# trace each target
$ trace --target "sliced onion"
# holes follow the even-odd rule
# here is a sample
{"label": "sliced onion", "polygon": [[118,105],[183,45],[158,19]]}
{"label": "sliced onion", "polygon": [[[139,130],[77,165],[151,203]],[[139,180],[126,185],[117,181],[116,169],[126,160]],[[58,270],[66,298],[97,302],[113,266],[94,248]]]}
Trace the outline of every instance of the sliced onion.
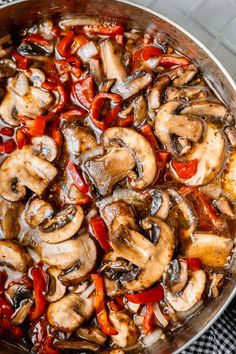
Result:
{"label": "sliced onion", "polygon": [[168,325],[168,322],[162,313],[160,309],[160,307],[158,303],[154,303],[153,306],[153,310],[156,318],[159,322],[164,328]]}
{"label": "sliced onion", "polygon": [[97,202],[96,203],[97,206],[101,209],[103,209],[105,206],[114,202],[114,199],[112,195],[110,196],[109,196]]}
{"label": "sliced onion", "polygon": [[80,294],[84,292],[88,287],[88,283],[87,281],[83,283],[82,283],[75,287],[69,287],[69,291],[70,290],[74,293]]}
{"label": "sliced onion", "polygon": [[93,149],[91,149],[80,154],[79,156],[79,160],[82,162],[86,161],[85,160],[93,158],[100,155],[103,155],[104,151],[102,146],[98,146]]}
{"label": "sliced onion", "polygon": [[150,334],[144,337],[143,337],[142,341],[144,345],[148,347],[149,346],[150,346],[160,340],[161,337],[163,333],[161,329],[157,329],[155,330]]}
{"label": "sliced onion", "polygon": [[89,62],[89,60],[93,57],[98,54],[98,50],[93,41],[90,41],[81,46],[79,50],[78,49],[78,54],[82,61],[85,62]]}
{"label": "sliced onion", "polygon": [[65,20],[59,22],[59,27],[61,27],[63,29],[70,27],[80,26],[89,25],[97,25],[102,24],[94,17],[75,17]]}
{"label": "sliced onion", "polygon": [[85,299],[89,298],[95,290],[95,287],[93,282],[81,295],[81,297],[83,297]]}
{"label": "sliced onion", "polygon": [[134,303],[130,301],[127,301],[125,305],[128,309],[129,310],[134,313],[137,313],[139,310],[141,305],[139,304]]}
{"label": "sliced onion", "polygon": [[179,319],[183,320],[191,317],[203,306],[203,300],[202,300],[198,302],[192,307],[192,308],[187,311],[182,311],[176,312]]}
{"label": "sliced onion", "polygon": [[147,67],[148,67],[153,70],[154,69],[158,66],[160,61],[160,57],[155,57],[148,59],[145,63]]}

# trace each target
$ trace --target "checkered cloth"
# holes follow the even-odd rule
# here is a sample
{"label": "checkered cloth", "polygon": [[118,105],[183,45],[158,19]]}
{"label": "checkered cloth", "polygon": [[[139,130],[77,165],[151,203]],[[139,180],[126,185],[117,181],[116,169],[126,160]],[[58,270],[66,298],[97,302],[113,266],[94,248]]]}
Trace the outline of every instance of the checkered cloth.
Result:
{"label": "checkered cloth", "polygon": [[[236,298],[227,309],[210,329],[206,332],[196,341],[187,349],[181,352],[181,354],[236,354]],[[9,3],[13,2],[15,0],[0,0],[0,6]]]}
{"label": "checkered cloth", "polygon": [[204,333],[201,337],[185,350],[180,353],[183,354],[236,354],[236,297],[227,309],[216,322],[212,325],[208,331]]}

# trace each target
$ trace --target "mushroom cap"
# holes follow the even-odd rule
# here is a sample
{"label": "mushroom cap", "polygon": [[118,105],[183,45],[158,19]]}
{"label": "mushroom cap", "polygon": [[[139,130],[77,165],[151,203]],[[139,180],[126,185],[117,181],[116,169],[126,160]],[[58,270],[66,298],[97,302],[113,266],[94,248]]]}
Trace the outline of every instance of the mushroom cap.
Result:
{"label": "mushroom cap", "polygon": [[[160,235],[159,239],[155,245],[145,238],[144,242],[144,237],[135,231],[131,230],[129,235],[131,235],[130,240],[133,242],[126,242],[126,248],[123,249],[122,257],[126,258],[128,253],[127,248],[136,251],[136,249],[140,252],[135,253],[144,255],[139,261],[141,267],[141,271],[135,280],[130,281],[122,285],[128,290],[137,291],[145,289],[149,287],[156,282],[161,278],[164,272],[166,267],[171,260],[174,252],[175,242],[174,234],[169,226],[164,222],[160,219],[155,217],[148,217],[143,220],[144,223],[155,223],[160,230]],[[144,249],[141,248],[145,243]],[[121,253],[119,249],[119,253],[121,257]],[[139,240],[141,242],[139,245]],[[136,247],[140,245],[141,247]],[[113,248],[112,241],[111,243]]]}
{"label": "mushroom cap", "polygon": [[197,142],[201,138],[203,131],[203,125],[200,119],[196,117],[185,114],[175,114],[183,106],[184,102],[182,101],[171,101],[162,105],[158,111],[155,120],[155,132],[158,138],[166,147],[168,151],[175,155],[178,153],[173,141],[172,136],[174,134],[187,139],[193,142]]}
{"label": "mushroom cap", "polygon": [[20,125],[20,123],[16,116],[16,110],[14,101],[10,94],[11,93],[7,93],[3,99],[0,106],[0,117],[5,123],[10,125],[11,126],[16,127]]}
{"label": "mushroom cap", "polygon": [[174,310],[179,312],[186,311],[187,311],[192,308],[195,304],[201,300],[205,288],[206,282],[206,275],[204,271],[202,270],[198,270],[193,272],[192,272],[190,280],[189,280],[187,285],[181,295],[177,295],[172,293],[172,292],[167,291],[165,296],[168,303],[172,306]]}
{"label": "mushroom cap", "polygon": [[23,203],[17,202],[12,203],[6,200],[2,199],[3,200],[0,199],[0,235],[7,239],[12,239],[17,237],[18,233],[20,230],[20,216],[23,211],[24,207]]}
{"label": "mushroom cap", "polygon": [[109,318],[114,328],[117,330],[118,334],[116,335],[111,336],[113,343],[117,346],[122,348],[129,347],[135,344],[137,340],[138,336],[138,330],[134,323],[132,318],[127,314],[123,312],[117,312],[110,313]]}
{"label": "mushroom cap", "polygon": [[208,123],[203,141],[195,144],[192,148],[189,154],[185,157],[187,161],[194,160],[198,160],[197,171],[195,175],[188,179],[181,179],[177,174],[170,163],[170,170],[174,177],[179,181],[187,185],[197,186],[206,184],[210,182],[221,172],[226,155],[226,143],[223,134],[219,128],[212,124]]}
{"label": "mushroom cap", "polygon": [[131,186],[135,189],[141,189],[145,188],[155,181],[157,173],[157,166],[156,157],[152,147],[148,141],[139,133],[134,130],[129,128],[115,127],[111,127],[104,132],[102,136],[102,142],[105,147],[109,147],[113,144],[118,144],[125,147],[129,148],[132,154],[134,154],[136,162],[139,175],[136,179],[134,179],[130,182]]}
{"label": "mushroom cap", "polygon": [[76,234],[79,230],[82,224],[84,217],[84,213],[82,208],[78,205],[72,205],[60,211],[53,217],[49,219],[45,222],[39,226],[37,232],[42,241],[53,244],[65,241],[69,239]]}
{"label": "mushroom cap", "polygon": [[49,267],[47,271],[47,273],[49,277],[49,284],[46,299],[50,302],[55,302],[59,300],[64,296],[66,292],[66,288],[61,282],[59,279],[60,274],[61,276],[62,271],[59,269],[55,267]]}
{"label": "mushroom cap", "polygon": [[20,272],[25,273],[30,265],[31,263],[31,259],[29,255],[24,248],[20,245],[14,242],[7,240],[0,240],[0,263],[1,265],[5,265],[11,268]]}
{"label": "mushroom cap", "polygon": [[52,162],[57,158],[58,154],[58,148],[53,138],[50,137],[46,135],[42,135],[44,136],[34,137],[31,140],[31,141],[33,149],[35,155],[49,162]]}
{"label": "mushroom cap", "polygon": [[86,299],[83,298],[78,294],[73,293],[65,296],[61,299],[55,302],[50,304],[47,311],[47,318],[51,326],[53,326],[56,330],[65,332],[66,333],[70,333],[74,331],[82,325],[84,321],[88,320],[91,316],[93,312],[94,308],[94,297],[92,296]]}
{"label": "mushroom cap", "polygon": [[88,277],[88,275],[92,272],[96,265],[97,257],[97,248],[95,243],[93,239],[86,234],[85,234],[78,237],[79,248],[79,252],[77,253],[78,261],[75,266],[61,274],[59,278],[63,284],[68,285],[75,285],[79,283],[84,279]]}
{"label": "mushroom cap", "polygon": [[215,268],[224,267],[228,264],[230,256],[233,246],[233,241],[232,239],[216,235],[205,233],[197,233],[193,237],[194,241],[185,247],[185,256],[192,258],[199,258],[205,266],[211,267]]}
{"label": "mushroom cap", "polygon": [[26,190],[25,186],[27,187],[35,193],[41,195],[47,187],[57,174],[57,169],[52,165],[48,162],[41,159],[33,154],[32,147],[28,146],[24,146],[21,150],[16,150],[12,152],[10,156],[5,159],[0,166],[0,195],[4,198],[10,201],[18,201],[22,199],[26,195]]}
{"label": "mushroom cap", "polygon": [[35,198],[29,203],[28,207],[25,212],[25,219],[26,221],[30,226],[34,228],[36,227],[43,222],[49,217],[53,215],[53,209],[50,203],[39,198]]}

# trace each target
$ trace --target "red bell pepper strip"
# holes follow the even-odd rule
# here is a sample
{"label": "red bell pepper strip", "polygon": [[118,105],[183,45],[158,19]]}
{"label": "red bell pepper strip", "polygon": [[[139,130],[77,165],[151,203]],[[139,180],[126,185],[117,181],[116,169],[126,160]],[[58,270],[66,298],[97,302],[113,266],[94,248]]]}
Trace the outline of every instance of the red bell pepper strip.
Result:
{"label": "red bell pepper strip", "polygon": [[190,62],[187,58],[183,57],[179,57],[171,55],[166,55],[168,54],[164,55],[163,55],[159,63],[159,65],[164,67],[168,69],[172,67],[173,66],[180,66],[189,65],[190,63]]}
{"label": "red bell pepper strip", "polygon": [[7,278],[7,274],[5,270],[1,270],[0,273],[0,296],[5,290],[5,285]]}
{"label": "red bell pepper strip", "polygon": [[43,46],[45,46],[49,44],[49,41],[47,40],[42,36],[38,34],[30,34],[24,38],[24,41],[31,43],[37,44]]}
{"label": "red bell pepper strip", "polygon": [[80,118],[85,116],[86,114],[85,110],[84,110],[81,108],[75,108],[77,109],[73,109],[62,113],[60,117],[60,119],[64,119],[68,121],[75,120],[81,119]]}
{"label": "red bell pepper strip", "polygon": [[85,34],[79,34],[74,37],[73,42],[71,46],[71,54],[77,54],[77,53],[79,49],[82,45],[87,43],[89,40],[86,36]]}
{"label": "red bell pepper strip", "polygon": [[0,155],[3,154],[9,154],[13,151],[15,150],[16,146],[15,140],[14,139],[10,139],[5,142],[0,144]]}
{"label": "red bell pepper strip", "polygon": [[53,36],[57,37],[58,36],[60,32],[60,28],[58,26],[54,25],[51,29],[51,34],[52,32]]}
{"label": "red bell pepper strip", "polygon": [[50,129],[50,134],[51,136],[54,140],[57,146],[61,146],[63,141],[63,137],[61,132],[59,128],[60,124],[60,120],[58,119],[56,119],[52,121]]}
{"label": "red bell pepper strip", "polygon": [[146,334],[150,334],[148,333],[152,332],[155,323],[155,319],[152,303],[148,303],[146,306],[146,310],[143,322],[143,327]]}
{"label": "red bell pepper strip", "polygon": [[[108,93],[99,93],[99,94],[95,96],[92,102],[90,110],[90,118],[94,125],[98,127],[99,129],[104,130],[111,125],[115,120],[121,108],[121,104],[122,98],[120,95]],[[104,117],[104,121],[99,120],[100,118],[102,108],[104,103],[108,99],[115,103],[115,104],[111,111]]]}
{"label": "red bell pepper strip", "polygon": [[14,129],[9,127],[2,127],[0,130],[0,134],[6,136],[12,137],[14,134]]}
{"label": "red bell pepper strip", "polygon": [[74,37],[74,33],[73,31],[69,31],[59,42],[57,46],[57,50],[59,54],[63,57],[66,57],[70,55],[70,45],[72,44]]}
{"label": "red bell pepper strip", "polygon": [[198,258],[183,258],[180,260],[182,260],[187,263],[188,267],[188,269],[192,271],[196,271],[202,269],[202,263],[200,259]]}
{"label": "red bell pepper strip", "polygon": [[14,312],[11,306],[6,300],[1,297],[0,298],[0,315],[5,316],[9,319],[10,319]]}
{"label": "red bell pepper strip", "polygon": [[41,344],[39,349],[37,353],[40,354],[60,354],[60,351],[59,351],[53,347],[53,343],[54,339],[51,335],[48,334],[45,339],[44,339],[42,344]]}
{"label": "red bell pepper strip", "polygon": [[23,128],[19,128],[16,133],[16,143],[19,150],[21,150],[28,142],[27,136],[23,130],[21,129]]}
{"label": "red bell pepper strip", "polygon": [[142,49],[137,49],[139,50],[134,51],[132,57],[132,66],[131,70],[134,71],[140,67],[141,65],[141,57]]}
{"label": "red bell pepper strip", "polygon": [[158,150],[156,153],[157,162],[159,169],[163,169],[169,160],[170,158],[170,153],[166,151],[162,150]]}
{"label": "red bell pepper strip", "polygon": [[99,326],[103,332],[107,335],[111,336],[113,335],[117,335],[118,333],[115,328],[114,329],[112,325],[110,322],[105,304],[105,299],[104,280],[102,275],[100,274],[92,274],[91,277],[94,282],[95,288],[96,288],[95,303],[95,309],[98,322]]}
{"label": "red bell pepper strip", "polygon": [[125,127],[131,125],[133,122],[133,118],[132,116],[128,116],[125,118],[119,117],[116,121],[116,125],[120,127]]}
{"label": "red bell pepper strip", "polygon": [[86,33],[93,34],[103,35],[107,36],[111,36],[122,35],[124,32],[124,27],[123,27],[120,25],[113,25],[105,26],[99,25],[97,26],[84,26],[84,29]]}
{"label": "red bell pepper strip", "polygon": [[42,136],[44,133],[46,125],[46,118],[43,116],[38,116],[33,120],[31,120],[27,121],[26,125],[28,134],[32,136]]}
{"label": "red bell pepper strip", "polygon": [[147,139],[154,149],[155,150],[157,150],[159,147],[156,139],[151,126],[148,124],[144,126],[140,128],[140,130],[143,136]]}
{"label": "red bell pepper strip", "polygon": [[59,101],[55,107],[49,112],[51,113],[57,113],[61,111],[65,106],[67,102],[67,92],[63,84],[58,82],[56,83],[57,82],[44,81],[41,86],[45,89],[51,91],[57,91],[59,95]]}
{"label": "red bell pepper strip", "polygon": [[110,309],[113,311],[120,311],[120,307],[118,305],[114,300],[110,300],[110,302],[109,300],[107,304],[109,308]]}
{"label": "red bell pepper strip", "polygon": [[36,268],[32,268],[32,275],[34,288],[35,306],[35,307],[31,309],[30,314],[30,319],[33,321],[37,319],[43,315],[45,313],[47,305],[47,301],[45,296],[46,286],[46,282],[45,275],[41,266],[40,265]]}
{"label": "red bell pepper strip", "polygon": [[80,80],[73,85],[72,88],[72,96],[76,102],[83,105],[85,108],[89,109],[93,100],[94,96],[94,81],[92,76],[88,76],[86,79]]}
{"label": "red bell pepper strip", "polygon": [[151,46],[146,46],[142,49],[141,54],[141,58],[145,61],[146,61],[154,57],[158,57],[163,54],[163,50],[160,49],[160,48],[153,46],[149,45]]}
{"label": "red bell pepper strip", "polygon": [[32,61],[28,58],[16,52],[14,52],[11,54],[13,59],[15,59],[17,67],[20,69],[25,70],[30,66],[31,62]]}
{"label": "red bell pepper strip", "polygon": [[179,177],[183,179],[188,179],[195,175],[197,171],[198,165],[198,160],[196,159],[185,162],[181,161],[172,161],[171,164]]}
{"label": "red bell pepper strip", "polygon": [[95,217],[90,219],[89,224],[90,224],[92,228],[93,234],[99,243],[102,248],[107,252],[111,251],[111,247],[108,240],[109,240],[109,237],[106,225],[102,218],[98,217]]}
{"label": "red bell pepper strip", "polygon": [[164,298],[164,289],[162,285],[158,285],[157,287],[150,289],[144,291],[136,294],[127,294],[125,295],[128,300],[135,303],[140,304],[146,304],[163,300]]}
{"label": "red bell pepper strip", "polygon": [[78,189],[85,194],[89,192],[89,188],[87,184],[85,182],[82,176],[74,162],[70,160],[67,165],[67,168],[68,174],[71,179]]}
{"label": "red bell pepper strip", "polygon": [[80,67],[81,63],[80,59],[78,57],[74,56],[70,56],[66,58],[66,62],[70,64],[75,66]]}

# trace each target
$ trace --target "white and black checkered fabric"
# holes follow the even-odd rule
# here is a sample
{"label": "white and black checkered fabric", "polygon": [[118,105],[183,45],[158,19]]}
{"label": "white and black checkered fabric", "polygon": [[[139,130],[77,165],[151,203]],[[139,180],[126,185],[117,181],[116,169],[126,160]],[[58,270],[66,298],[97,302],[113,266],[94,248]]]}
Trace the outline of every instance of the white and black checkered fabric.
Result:
{"label": "white and black checkered fabric", "polygon": [[189,347],[185,350],[180,353],[183,354],[236,354],[236,298],[227,309],[216,322],[212,325],[208,331],[203,334],[200,338]]}

